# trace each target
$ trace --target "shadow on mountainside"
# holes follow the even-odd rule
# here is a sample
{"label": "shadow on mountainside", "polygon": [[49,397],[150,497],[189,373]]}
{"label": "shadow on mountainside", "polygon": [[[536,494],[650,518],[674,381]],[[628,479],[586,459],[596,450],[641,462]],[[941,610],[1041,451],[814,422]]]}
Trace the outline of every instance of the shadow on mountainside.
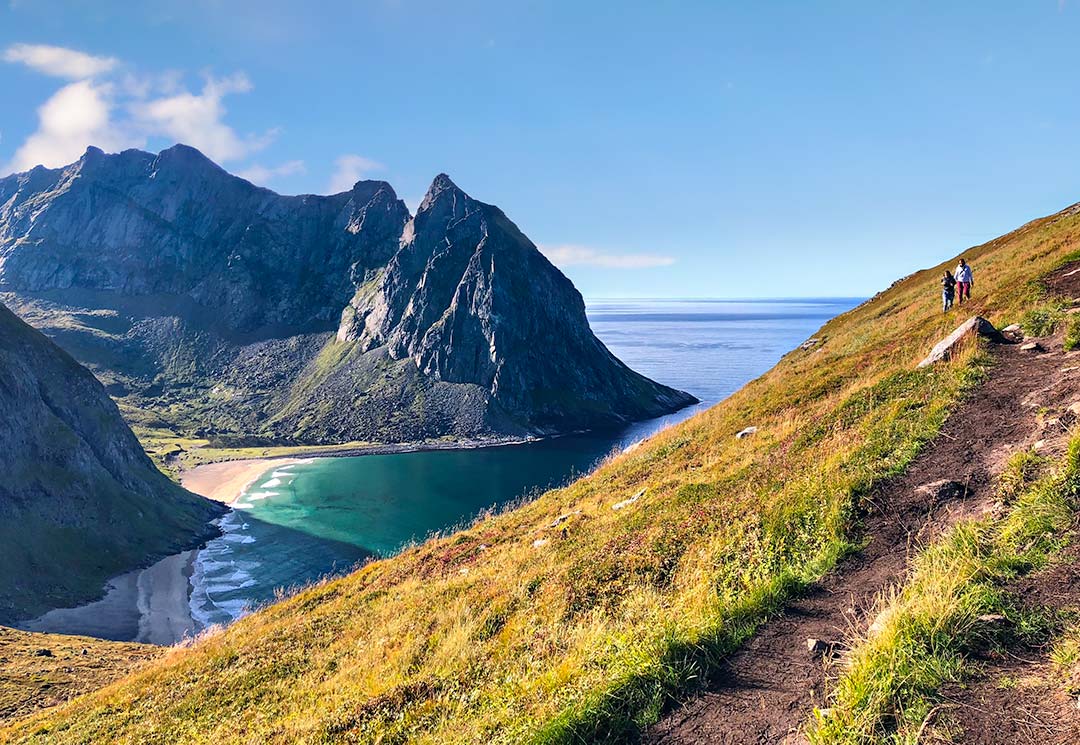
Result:
{"label": "shadow on mountainside", "polygon": [[[1022,349],[1020,344],[997,344],[990,349],[995,362],[986,380],[961,403],[946,422],[937,439],[899,476],[879,485],[865,500],[862,532],[866,545],[802,596],[789,603],[711,677],[704,691],[671,712],[641,738],[650,745],[677,745],[695,743],[804,743],[801,730],[814,707],[826,705],[827,681],[836,675],[848,630],[867,627],[878,593],[903,578],[909,560],[923,546],[960,519],[976,517],[997,509],[995,480],[1010,455],[1044,440],[1043,455],[1065,438],[1052,439],[1074,415],[1066,408],[1080,397],[1080,353],[1065,353],[1059,337],[1041,340],[1039,350]],[[1080,298],[1080,272],[1070,274],[1079,264],[1066,266],[1047,279],[1047,285],[1056,294]],[[1045,727],[1036,727],[1047,743]],[[807,640],[818,640],[813,650]]]}

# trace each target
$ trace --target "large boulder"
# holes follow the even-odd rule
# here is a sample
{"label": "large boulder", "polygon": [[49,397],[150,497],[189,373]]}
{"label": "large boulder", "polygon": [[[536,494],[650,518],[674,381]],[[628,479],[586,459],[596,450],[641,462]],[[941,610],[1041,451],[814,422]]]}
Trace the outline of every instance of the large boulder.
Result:
{"label": "large boulder", "polygon": [[969,336],[982,336],[990,338],[996,338],[1000,335],[997,329],[987,320],[979,316],[975,316],[966,321],[950,334],[935,345],[927,357],[919,363],[917,367],[922,368],[940,361],[950,359],[957,348],[962,345]]}

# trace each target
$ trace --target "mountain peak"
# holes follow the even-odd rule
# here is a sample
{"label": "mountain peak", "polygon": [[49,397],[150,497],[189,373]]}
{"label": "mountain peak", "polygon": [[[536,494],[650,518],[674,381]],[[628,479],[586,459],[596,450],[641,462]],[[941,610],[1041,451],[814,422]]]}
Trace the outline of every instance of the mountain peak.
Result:
{"label": "mountain peak", "polygon": [[182,143],[178,143],[159,152],[157,157],[160,162],[170,162],[193,167],[208,167],[224,172],[221,167],[198,149]]}
{"label": "mountain peak", "polygon": [[424,211],[430,208],[435,201],[441,196],[445,194],[460,195],[467,198],[468,197],[451,179],[446,173],[439,173],[434,179],[425,196],[421,203],[418,212]]}

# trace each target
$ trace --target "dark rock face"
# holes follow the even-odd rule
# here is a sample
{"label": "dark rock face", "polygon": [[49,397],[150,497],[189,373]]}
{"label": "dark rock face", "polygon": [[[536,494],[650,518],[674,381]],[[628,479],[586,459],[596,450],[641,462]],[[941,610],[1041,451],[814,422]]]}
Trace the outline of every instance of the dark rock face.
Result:
{"label": "dark rock face", "polygon": [[444,175],[437,178],[414,219],[385,182],[359,182],[350,192],[329,196],[283,197],[227,174],[193,149],[178,145],[155,156],[134,150],[110,156],[91,148],[79,162],[60,170],[37,169],[0,180],[0,298],[91,367],[139,422],[231,442],[409,441],[439,437],[515,436],[586,429],[667,413],[695,401],[691,396],[651,382],[625,367],[590,332],[578,291],[498,209],[469,198]]}
{"label": "dark rock face", "polygon": [[557,432],[617,423],[659,415],[694,402],[692,397],[648,380],[627,368],[590,332],[583,299],[571,282],[553,266],[499,209],[473,199],[456,187],[446,175],[437,176],[412,222],[406,228],[400,250],[370,287],[362,287],[343,316],[338,341],[355,341],[364,350],[385,346],[392,359],[410,359],[420,372],[438,382],[475,384],[499,411],[531,432]]}
{"label": "dark rock face", "polygon": [[170,297],[184,320],[224,333],[271,334],[332,328],[354,287],[353,282],[392,257],[409,212],[387,183],[368,181],[358,183],[351,191],[331,196],[284,197],[231,176],[193,149],[179,144],[157,155],[132,150],[111,156],[91,147],[80,161],[60,170],[37,169],[0,180],[0,283],[17,291],[86,290],[138,298]]}
{"label": "dark rock face", "polygon": [[224,511],[222,507],[182,490],[154,467],[98,380],[48,339],[0,305],[0,474],[0,566],[0,622],[8,622],[53,607],[61,607],[96,597],[107,578],[157,557],[194,545],[215,532],[206,522]]}

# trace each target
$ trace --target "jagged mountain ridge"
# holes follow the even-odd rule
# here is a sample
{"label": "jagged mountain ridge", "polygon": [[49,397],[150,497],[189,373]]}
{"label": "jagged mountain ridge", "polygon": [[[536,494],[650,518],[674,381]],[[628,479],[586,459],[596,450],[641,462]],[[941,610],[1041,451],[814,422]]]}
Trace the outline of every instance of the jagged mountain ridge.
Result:
{"label": "jagged mountain ridge", "polygon": [[[392,358],[410,358],[421,372],[443,382],[479,384],[510,416],[530,420],[539,428],[558,429],[587,427],[590,417],[616,420],[650,416],[660,405],[676,408],[687,403],[686,397],[643,378],[618,361],[589,330],[583,298],[570,281],[552,265],[498,208],[479,202],[461,191],[445,174],[439,174],[402,239],[402,247],[370,287],[361,288],[344,314],[338,340],[355,340],[364,350],[385,346]],[[622,412],[610,403],[613,392],[623,404]],[[523,308],[517,300],[527,296],[533,301]]]}
{"label": "jagged mountain ridge", "polygon": [[181,489],[153,466],[111,399],[93,375],[45,337],[0,305],[0,472],[0,564],[0,622],[8,622],[54,607],[64,607],[97,596],[108,577],[144,563],[150,557],[161,556],[192,546],[217,531],[206,523],[225,509]]}
{"label": "jagged mountain ridge", "polygon": [[92,147],[79,162],[62,169],[37,169],[0,180],[0,291],[4,300],[96,371],[131,416],[187,434],[206,435],[226,443],[275,442],[413,441],[440,437],[481,438],[573,431],[658,415],[692,403],[694,398],[644,379],[614,358],[591,333],[578,291],[498,209],[471,199],[445,176],[438,176],[414,219],[386,182],[363,181],[342,195],[284,197],[230,175],[193,149],[179,145],[155,155],[133,150],[110,156]]}

